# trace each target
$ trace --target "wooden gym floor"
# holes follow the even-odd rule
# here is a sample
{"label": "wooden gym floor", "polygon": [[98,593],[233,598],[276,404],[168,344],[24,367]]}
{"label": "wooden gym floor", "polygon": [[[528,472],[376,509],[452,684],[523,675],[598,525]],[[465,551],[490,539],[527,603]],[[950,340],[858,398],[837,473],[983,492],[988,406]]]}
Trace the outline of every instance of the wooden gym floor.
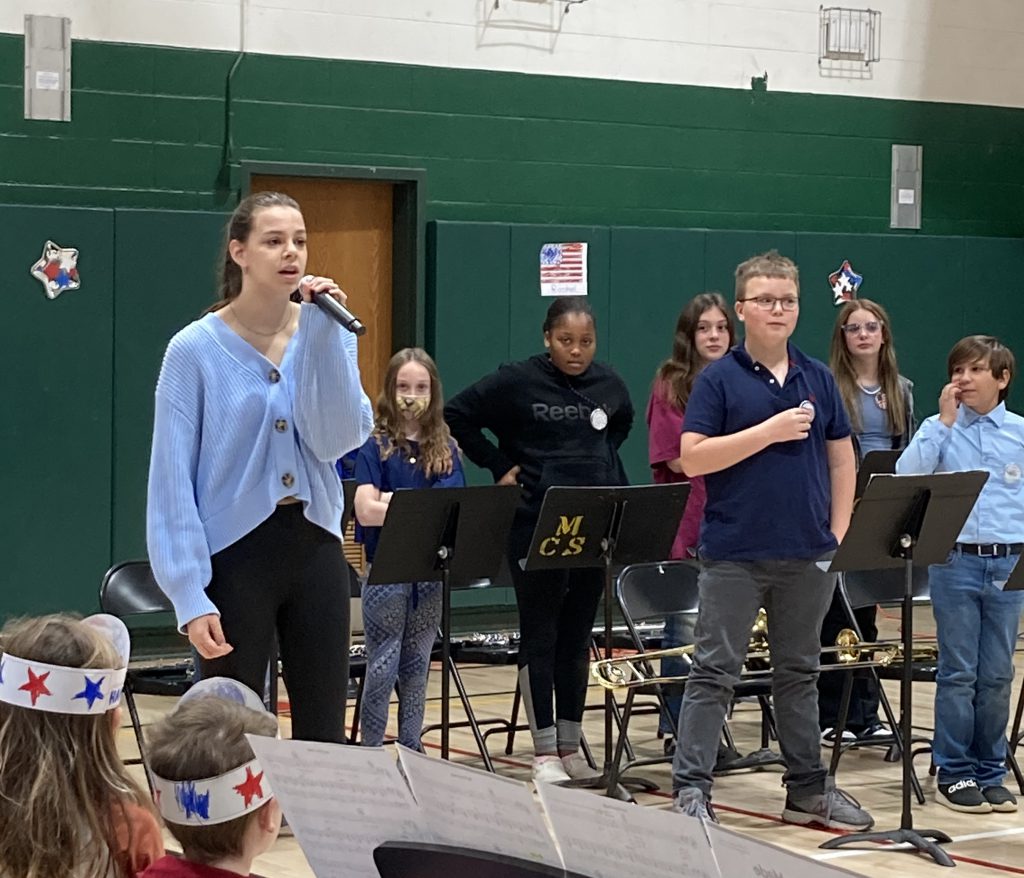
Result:
{"label": "wooden gym floor", "polygon": [[[945,871],[927,857],[880,847],[871,851],[821,851],[817,845],[834,835],[832,831],[781,824],[780,814],[784,798],[779,767],[753,772],[741,772],[716,779],[714,803],[722,825],[799,853],[877,878],[938,874]],[[971,815],[955,813],[933,802],[934,779],[928,776],[927,756],[921,756],[915,766],[928,800],[925,806],[912,806],[915,827],[944,830],[955,840],[945,847],[955,860],[959,878],[997,878],[1001,875],[1024,875],[1024,813]],[[883,761],[884,748],[866,748],[845,753],[839,765],[838,784],[870,811],[879,830],[899,828],[901,804],[900,765]],[[478,719],[509,718],[515,679],[515,666],[472,665],[460,667]],[[310,878],[313,874],[293,837],[283,837],[254,865],[254,871],[267,878]],[[530,746],[528,732],[519,732],[511,756],[504,756],[505,736],[497,733],[488,738],[496,769],[505,776],[530,780]],[[760,712],[754,704],[738,704],[731,724],[739,749],[745,753],[759,747]],[[661,755],[663,743],[656,736],[657,717],[644,715],[632,720],[630,738],[638,755]],[[659,792],[638,795],[641,807],[667,808],[671,786],[669,764],[636,771],[659,784]],[[925,735],[932,722],[933,685],[914,684],[914,723]],[[482,766],[469,730],[452,730],[452,759],[463,763]],[[174,705],[172,699],[141,695],[138,700],[144,724],[152,722]],[[598,709],[586,712],[585,732],[598,757],[602,751],[603,717]],[[439,721],[440,678],[436,664],[431,675],[426,723]],[[880,616],[881,638],[897,636],[897,618],[887,613]],[[923,635],[935,631],[928,609],[918,611],[917,632]],[[1013,710],[1024,668],[1024,652],[1017,652]],[[130,726],[121,731],[124,754],[136,755]],[[425,738],[427,753],[439,753],[439,732]],[[898,710],[898,684],[884,683],[894,708]],[[594,685],[590,693],[590,704],[601,704],[602,691]],[[452,721],[464,718],[456,695],[452,707]],[[283,735],[288,736],[288,719],[282,718]],[[1017,794],[1011,775],[1006,784]]]}

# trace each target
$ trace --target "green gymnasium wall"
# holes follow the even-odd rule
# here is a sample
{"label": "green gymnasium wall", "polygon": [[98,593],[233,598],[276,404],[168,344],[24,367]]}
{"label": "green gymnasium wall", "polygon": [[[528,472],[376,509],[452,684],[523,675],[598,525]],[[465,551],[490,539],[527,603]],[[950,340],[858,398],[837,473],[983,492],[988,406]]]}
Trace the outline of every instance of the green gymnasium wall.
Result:
{"label": "green gymnasium wall", "polygon": [[71,123],[23,121],[23,38],[0,34],[0,203],[211,210],[233,206],[240,183],[238,161],[249,160],[425,168],[428,220],[843,232],[887,232],[891,143],[924,145],[924,234],[1016,236],[1024,229],[1024,111],[962,105],[679,86],[273,56],[230,53],[82,41],[74,42]]}
{"label": "green gymnasium wall", "polygon": [[[590,242],[591,294],[600,325],[600,353],[625,375],[641,417],[652,373],[669,348],[673,323],[684,299],[705,287],[730,292],[733,265],[756,250],[775,245],[801,263],[805,299],[797,342],[822,356],[834,313],[824,278],[846,257],[866,276],[863,294],[881,299],[892,311],[903,370],[917,382],[919,415],[933,410],[948,345],[967,331],[996,330],[1019,349],[1024,304],[1016,290],[1022,251],[1024,112],[991,108],[611,82],[353,62],[246,56],[238,63],[225,101],[233,54],[75,41],[72,123],[22,120],[22,37],[0,34],[0,263],[8,267],[10,413],[0,429],[12,484],[1,523],[6,549],[0,616],[64,608],[91,609],[101,574],[112,562],[144,553],[144,505],[154,382],[167,338],[208,304],[223,215],[238,200],[240,160],[425,168],[427,181],[427,338],[452,393],[500,363],[539,350],[544,302],[537,293],[538,249],[545,241],[582,239]],[[888,234],[889,144],[893,142],[924,144],[924,228],[920,234]],[[49,303],[27,271],[47,238],[80,248],[83,288]],[[646,477],[645,432],[640,419],[624,453],[634,480]]]}
{"label": "green gymnasium wall", "polygon": [[[0,206],[0,264],[17,267],[7,288],[10,317],[10,415],[0,428],[12,478],[12,495],[0,521],[7,549],[0,614],[93,608],[99,579],[112,562],[145,555],[145,500],[154,388],[166,340],[211,301],[211,280],[223,213]],[[807,352],[824,357],[835,313],[825,278],[846,257],[866,276],[863,294],[880,299],[891,311],[903,371],[917,383],[918,415],[930,414],[944,378],[944,357],[953,342],[967,332],[995,331],[1023,352],[1024,300],[1012,293],[1024,256],[1024,241],[1003,238],[859,235],[436,222],[428,231],[428,344],[436,357],[449,395],[506,361],[541,350],[540,326],[548,303],[537,292],[539,247],[547,241],[584,240],[589,242],[590,294],[599,325],[599,357],[611,361],[627,381],[639,415],[623,456],[634,482],[647,480],[646,435],[642,415],[654,369],[669,350],[675,318],[683,302],[696,291],[715,287],[730,295],[733,266],[749,254],[774,246],[799,261],[803,276],[803,304],[796,340]],[[79,247],[82,288],[48,302],[27,270],[25,254],[35,255],[47,237]],[[467,604],[486,599],[467,594]]]}
{"label": "green gymnasium wall", "polygon": [[[549,300],[538,295],[539,247],[547,241],[589,241],[590,296],[598,325],[598,357],[610,361],[628,382],[638,419],[622,453],[632,480],[648,481],[644,411],[655,369],[670,352],[675,322],[682,305],[697,291],[716,288],[732,301],[734,266],[750,255],[773,247],[796,260],[801,269],[802,307],[794,342],[807,352],[826,361],[836,312],[826,278],[847,258],[866,279],[860,293],[882,303],[891,314],[901,371],[914,381],[918,418],[935,413],[939,390],[946,381],[944,360],[952,344],[966,333],[996,332],[1024,358],[1024,298],[1016,294],[1018,267],[1024,263],[1024,243],[1021,239],[598,227],[530,226],[439,222],[431,231],[433,270],[428,276],[428,301],[433,302],[433,334],[430,339],[449,396],[505,359],[517,359],[542,350],[541,325]],[[1011,393],[1010,402],[1024,397],[1018,385]],[[487,475],[475,470],[474,479],[484,481]]]}

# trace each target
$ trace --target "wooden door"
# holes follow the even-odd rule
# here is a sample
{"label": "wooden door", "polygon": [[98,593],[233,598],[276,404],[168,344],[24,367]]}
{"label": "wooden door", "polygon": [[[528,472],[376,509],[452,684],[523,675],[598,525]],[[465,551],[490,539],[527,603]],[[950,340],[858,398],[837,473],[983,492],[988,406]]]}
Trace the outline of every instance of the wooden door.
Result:
{"label": "wooden door", "polygon": [[[307,272],[333,278],[348,295],[348,307],[367,326],[367,333],[359,338],[358,357],[363,387],[374,405],[382,387],[387,364],[392,354],[393,250],[393,184],[383,182],[313,177],[252,175],[251,191],[279,191],[296,198],[302,210],[308,236]],[[359,571],[365,567],[362,546],[354,542],[351,524],[343,540],[346,558]]]}
{"label": "wooden door", "polygon": [[375,402],[382,386],[385,369],[392,354],[392,302],[393,184],[383,182],[310,177],[252,175],[251,192],[268,190],[284,192],[297,200],[301,206],[307,229],[309,256],[307,267],[309,273],[333,277],[348,295],[348,307],[367,326],[367,333],[359,339],[359,363],[363,385],[371,401]]}

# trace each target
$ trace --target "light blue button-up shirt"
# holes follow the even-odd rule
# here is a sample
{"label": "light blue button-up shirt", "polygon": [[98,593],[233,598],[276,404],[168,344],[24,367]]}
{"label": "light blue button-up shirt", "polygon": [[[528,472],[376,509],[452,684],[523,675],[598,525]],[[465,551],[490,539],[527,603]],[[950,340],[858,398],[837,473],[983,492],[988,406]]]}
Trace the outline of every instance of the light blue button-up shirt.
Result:
{"label": "light blue button-up shirt", "polygon": [[1024,418],[1007,410],[1003,402],[985,416],[962,404],[952,428],[943,425],[937,415],[926,419],[896,464],[896,472],[900,475],[982,470],[990,474],[958,538],[958,542],[977,544],[1008,544],[1024,542]]}

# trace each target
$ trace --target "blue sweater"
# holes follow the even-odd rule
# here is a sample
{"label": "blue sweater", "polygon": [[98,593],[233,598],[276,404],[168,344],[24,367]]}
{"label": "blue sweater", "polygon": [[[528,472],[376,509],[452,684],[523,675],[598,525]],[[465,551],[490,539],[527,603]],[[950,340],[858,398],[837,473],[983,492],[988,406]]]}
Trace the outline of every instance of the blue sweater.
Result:
{"label": "blue sweater", "polygon": [[173,337],[167,349],[156,388],[155,417],[147,502],[147,546],[156,581],[173,603],[180,628],[198,616],[218,612],[204,591],[211,580],[211,556],[243,537],[271,516],[279,500],[292,495],[303,501],[305,518],[339,537],[343,498],[334,463],[340,456],[363,443],[372,426],[372,408],[361,387],[356,356],[356,340],[312,304],[302,304],[298,326],[278,368],[212,313],[189,325]]}

